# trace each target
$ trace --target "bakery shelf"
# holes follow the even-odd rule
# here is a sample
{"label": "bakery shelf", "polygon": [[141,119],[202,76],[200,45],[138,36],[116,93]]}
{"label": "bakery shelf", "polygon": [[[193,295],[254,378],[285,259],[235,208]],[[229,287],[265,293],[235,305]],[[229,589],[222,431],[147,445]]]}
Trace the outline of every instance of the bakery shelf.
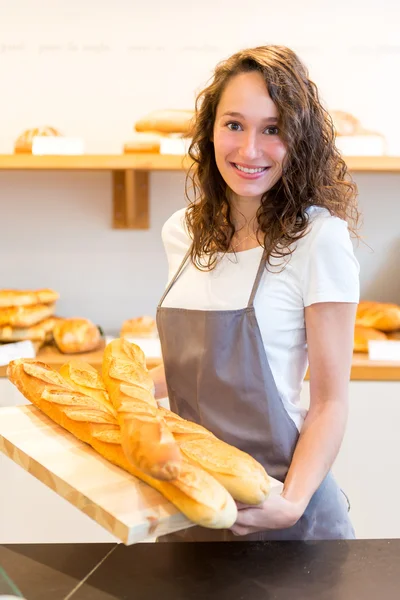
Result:
{"label": "bakery shelf", "polygon": [[112,171],[113,224],[114,229],[148,229],[150,225],[149,220],[149,172],[154,170],[169,171],[180,171],[186,169],[189,163],[183,156],[143,153],[139,154],[103,155],[49,156],[42,156],[26,154],[0,155],[0,170],[47,170]]}
{"label": "bakery shelf", "polygon": [[[52,156],[35,156],[28,154],[22,154],[0,155],[0,170],[122,170],[129,169],[149,171],[156,170],[185,170],[191,162],[186,156],[164,155],[149,153],[137,153],[139,154],[103,155]],[[400,157],[394,156],[352,156],[344,158],[350,170],[356,172],[400,172]]]}
{"label": "bakery shelf", "polygon": [[182,170],[187,167],[187,160],[182,156],[153,154],[151,153],[142,153],[138,154],[104,155],[49,156],[36,156],[29,154],[0,155],[0,170],[112,170],[142,170],[146,171],[159,170]]}
{"label": "bakery shelf", "polygon": [[[358,353],[354,353],[353,356],[351,372],[351,381],[400,381],[400,361],[374,361],[369,359],[367,354]],[[306,375],[306,380],[309,380],[309,371]]]}
{"label": "bakery shelf", "polygon": [[[149,229],[149,171],[182,171],[187,169],[191,162],[188,157],[173,155],[164,155],[148,153],[137,154],[104,155],[48,156],[36,156],[29,154],[22,154],[0,155],[0,170],[92,170],[111,171],[113,184],[113,228],[118,229]],[[352,156],[345,159],[351,172],[368,172],[381,173],[400,172],[400,157],[391,156],[359,157]]]}

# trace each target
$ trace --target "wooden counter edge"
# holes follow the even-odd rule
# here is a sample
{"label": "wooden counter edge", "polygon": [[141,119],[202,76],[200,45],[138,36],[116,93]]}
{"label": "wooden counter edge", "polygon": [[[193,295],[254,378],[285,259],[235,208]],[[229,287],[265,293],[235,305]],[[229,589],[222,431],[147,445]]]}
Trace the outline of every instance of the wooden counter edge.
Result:
{"label": "wooden counter edge", "polygon": [[[370,361],[366,355],[358,354],[354,354],[351,375],[351,381],[400,381],[400,362]],[[161,359],[159,358],[149,357],[147,360],[147,367],[150,369],[160,365]],[[91,360],[83,355],[81,360],[86,360],[101,373],[101,362],[97,360]],[[7,366],[0,366],[0,377],[6,377]],[[50,365],[57,369],[60,365],[50,363]],[[308,370],[305,379],[309,381],[309,374]],[[37,358],[40,360],[40,356]]]}

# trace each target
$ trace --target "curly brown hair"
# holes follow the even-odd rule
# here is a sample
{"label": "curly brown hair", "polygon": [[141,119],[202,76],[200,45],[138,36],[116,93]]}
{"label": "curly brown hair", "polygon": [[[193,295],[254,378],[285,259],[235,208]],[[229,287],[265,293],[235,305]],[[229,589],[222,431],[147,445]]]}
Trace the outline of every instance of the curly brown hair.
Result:
{"label": "curly brown hair", "polygon": [[[271,257],[286,257],[293,252],[292,244],[306,234],[308,222],[307,208],[313,205],[324,207],[332,214],[347,221],[351,232],[355,235],[359,216],[357,208],[357,189],[349,174],[345,163],[335,145],[335,132],[332,119],[321,103],[316,85],[309,78],[307,69],[295,53],[287,47],[270,45],[240,51],[217,65],[210,84],[197,95],[195,107],[195,116],[190,134],[192,140],[188,153],[193,162],[186,177],[185,194],[189,202],[186,214],[186,225],[193,242],[191,257],[194,264],[201,270],[210,270],[216,266],[217,252],[227,253],[236,230],[231,219],[231,211],[227,196],[227,186],[216,165],[213,142],[213,130],[218,103],[229,80],[240,73],[256,71],[263,76],[270,96],[278,109],[280,134],[287,148],[282,175],[278,182],[263,195],[257,214],[258,229],[264,236],[263,244],[267,257],[267,265],[271,263]],[[189,194],[188,187],[192,188],[192,199]]]}

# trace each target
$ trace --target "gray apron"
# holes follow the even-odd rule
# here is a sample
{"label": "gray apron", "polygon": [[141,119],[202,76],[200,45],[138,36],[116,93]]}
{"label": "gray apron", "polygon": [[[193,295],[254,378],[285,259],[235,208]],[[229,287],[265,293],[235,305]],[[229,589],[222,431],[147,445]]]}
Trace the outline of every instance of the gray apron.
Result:
{"label": "gray apron", "polygon": [[[170,282],[157,308],[157,323],[161,344],[171,410],[186,419],[202,425],[222,440],[251,455],[264,466],[268,474],[282,482],[285,480],[299,436],[298,430],[283,405],[268,362],[254,307],[254,301],[266,263],[265,254],[261,259],[254,285],[246,308],[234,310],[199,310],[163,307],[162,303],[190,259],[190,248],[177,272]],[[265,531],[244,536],[236,536],[229,530],[218,530],[196,527],[161,537],[158,541],[222,541],[352,539],[355,534],[348,515],[348,503],[330,472],[313,496],[304,514],[294,526],[286,529]]]}

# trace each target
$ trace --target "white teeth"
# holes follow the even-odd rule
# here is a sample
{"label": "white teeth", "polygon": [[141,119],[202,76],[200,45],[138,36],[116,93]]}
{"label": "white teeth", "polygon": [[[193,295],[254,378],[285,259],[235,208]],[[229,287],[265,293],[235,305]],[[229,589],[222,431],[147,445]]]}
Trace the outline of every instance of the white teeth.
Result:
{"label": "white teeth", "polygon": [[251,174],[263,172],[268,167],[252,168],[248,168],[240,166],[235,163],[235,167],[239,170],[246,173]]}

